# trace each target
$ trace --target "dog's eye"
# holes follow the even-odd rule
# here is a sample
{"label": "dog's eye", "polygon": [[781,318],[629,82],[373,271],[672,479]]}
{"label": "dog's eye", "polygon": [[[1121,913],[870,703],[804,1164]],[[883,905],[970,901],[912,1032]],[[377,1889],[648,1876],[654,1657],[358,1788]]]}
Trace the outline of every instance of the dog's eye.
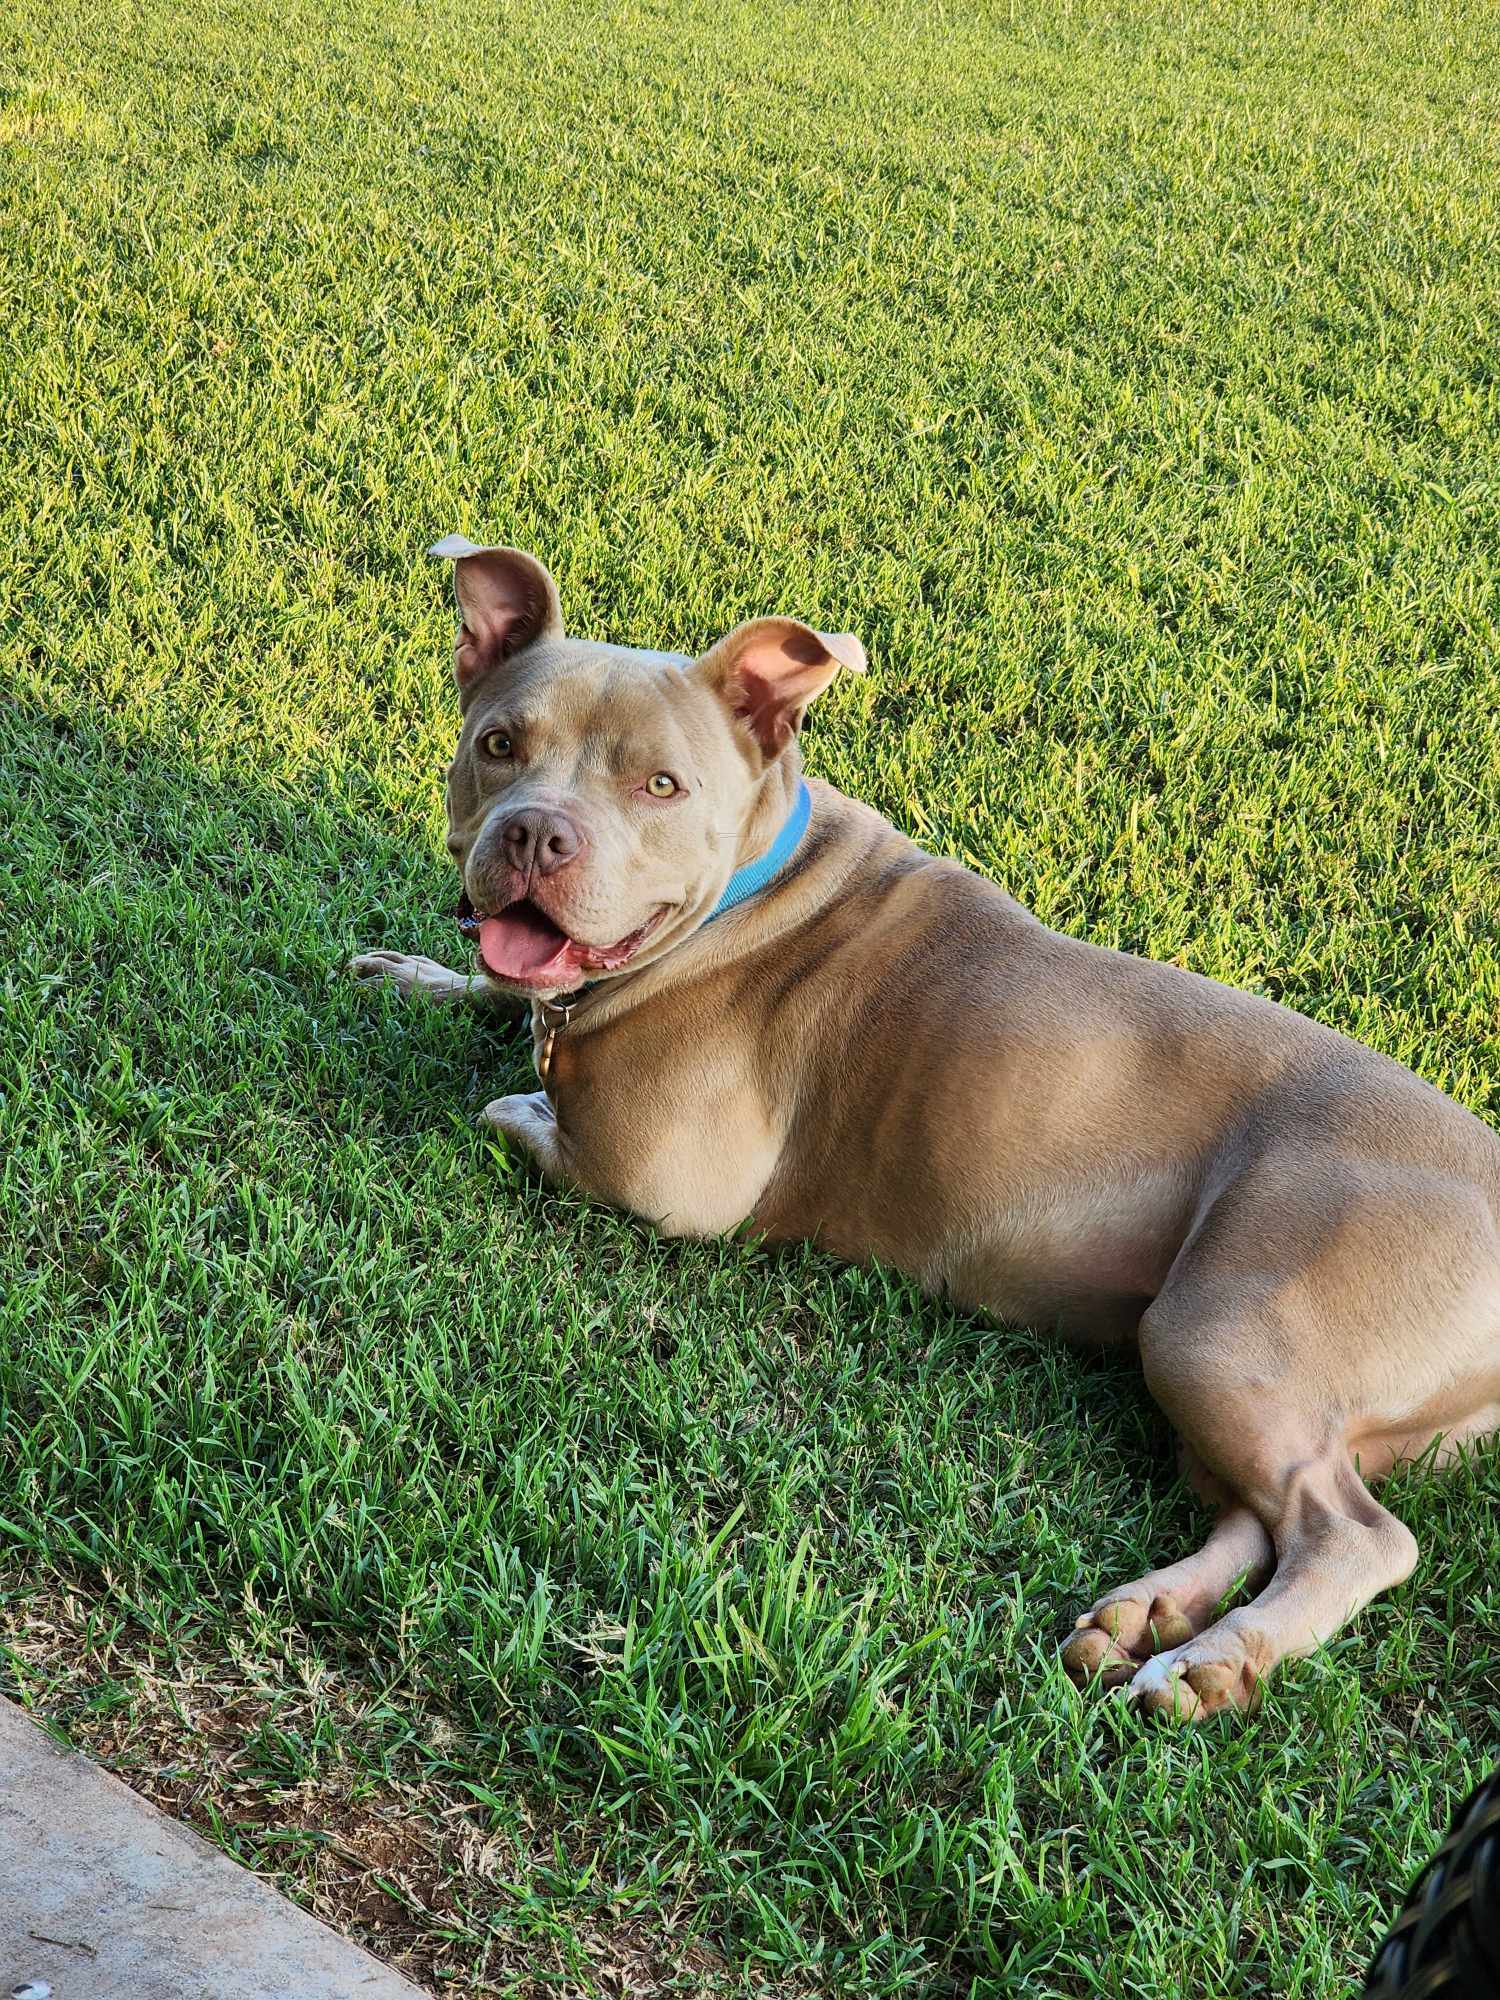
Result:
{"label": "dog's eye", "polygon": [[480,740],[480,748],[487,757],[498,760],[509,759],[513,753],[512,739],[504,730],[490,730]]}
{"label": "dog's eye", "polygon": [[676,782],[671,775],[665,772],[658,772],[648,779],[644,788],[649,795],[658,799],[665,799],[674,796],[678,789]]}

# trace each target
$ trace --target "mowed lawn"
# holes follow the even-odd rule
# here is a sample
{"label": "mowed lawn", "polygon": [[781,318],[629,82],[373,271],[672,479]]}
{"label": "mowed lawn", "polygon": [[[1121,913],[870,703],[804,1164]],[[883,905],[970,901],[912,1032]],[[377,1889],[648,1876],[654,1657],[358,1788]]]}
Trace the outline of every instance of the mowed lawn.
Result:
{"label": "mowed lawn", "polygon": [[864,637],[873,671],[821,703],[805,738],[810,767],[1011,888],[1052,924],[1260,990],[1370,1041],[1500,1122],[1500,17],[1490,5],[750,5],[744,0],[15,3],[0,30],[1,570],[0,967],[0,1659],[8,1692],[441,1993],[1342,1997],[1459,1795],[1500,1748],[1500,1463],[1398,1482],[1423,1563],[1320,1656],[1283,1672],[1260,1718],[1174,1733],[1064,1683],[1056,1643],[1097,1591],[1184,1551],[1204,1527],[1134,1370],[965,1318],[892,1276],[734,1242],[684,1246],[538,1184],[473,1128],[476,1107],[529,1075],[518,1030],[357,993],[340,966],[372,944],[454,953],[439,776],[454,734],[447,576],[421,550],[449,529],[536,548],[557,574],[574,629],[637,644],[700,648],[745,615],[785,610]]}

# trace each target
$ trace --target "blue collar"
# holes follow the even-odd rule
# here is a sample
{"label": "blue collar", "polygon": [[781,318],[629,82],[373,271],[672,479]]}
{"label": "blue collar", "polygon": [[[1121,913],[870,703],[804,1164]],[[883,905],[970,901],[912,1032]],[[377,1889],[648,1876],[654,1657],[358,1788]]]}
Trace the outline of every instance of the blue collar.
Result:
{"label": "blue collar", "polygon": [[734,872],[716,906],[705,921],[709,922],[760,893],[779,875],[799,846],[807,830],[811,814],[811,795],[805,780],[799,780],[797,794],[790,813],[769,849],[759,857]]}

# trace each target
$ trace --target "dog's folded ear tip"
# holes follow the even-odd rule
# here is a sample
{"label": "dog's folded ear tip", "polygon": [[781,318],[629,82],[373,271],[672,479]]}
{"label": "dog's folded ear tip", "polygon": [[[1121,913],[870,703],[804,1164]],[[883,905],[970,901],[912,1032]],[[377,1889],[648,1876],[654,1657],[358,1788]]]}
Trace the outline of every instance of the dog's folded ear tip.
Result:
{"label": "dog's folded ear tip", "polygon": [[830,653],[844,669],[859,673],[867,672],[868,660],[864,646],[854,633],[819,634]]}
{"label": "dog's folded ear tip", "polygon": [[431,557],[445,559],[455,559],[480,552],[480,548],[461,533],[452,533],[431,544],[426,553]]}

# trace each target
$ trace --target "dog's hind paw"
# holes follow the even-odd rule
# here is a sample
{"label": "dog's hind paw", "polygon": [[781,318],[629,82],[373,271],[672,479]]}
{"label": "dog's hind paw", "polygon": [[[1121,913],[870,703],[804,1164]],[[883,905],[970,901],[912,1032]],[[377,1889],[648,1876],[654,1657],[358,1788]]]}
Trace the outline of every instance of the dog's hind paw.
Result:
{"label": "dog's hind paw", "polygon": [[1061,1649],[1063,1664],[1071,1679],[1081,1685],[1096,1679],[1107,1687],[1122,1685],[1133,1678],[1142,1664],[1160,1651],[1181,1645],[1192,1638],[1194,1627],[1171,1593],[1155,1593],[1148,1596],[1121,1595],[1104,1600],[1077,1620],[1074,1632]]}
{"label": "dog's hind paw", "polygon": [[1243,1645],[1225,1621],[1222,1637],[1217,1626],[1190,1643],[1165,1651],[1143,1664],[1126,1689],[1126,1698],[1148,1713],[1176,1721],[1198,1721],[1228,1710],[1254,1713],[1263,1698],[1263,1681],[1249,1649]]}

